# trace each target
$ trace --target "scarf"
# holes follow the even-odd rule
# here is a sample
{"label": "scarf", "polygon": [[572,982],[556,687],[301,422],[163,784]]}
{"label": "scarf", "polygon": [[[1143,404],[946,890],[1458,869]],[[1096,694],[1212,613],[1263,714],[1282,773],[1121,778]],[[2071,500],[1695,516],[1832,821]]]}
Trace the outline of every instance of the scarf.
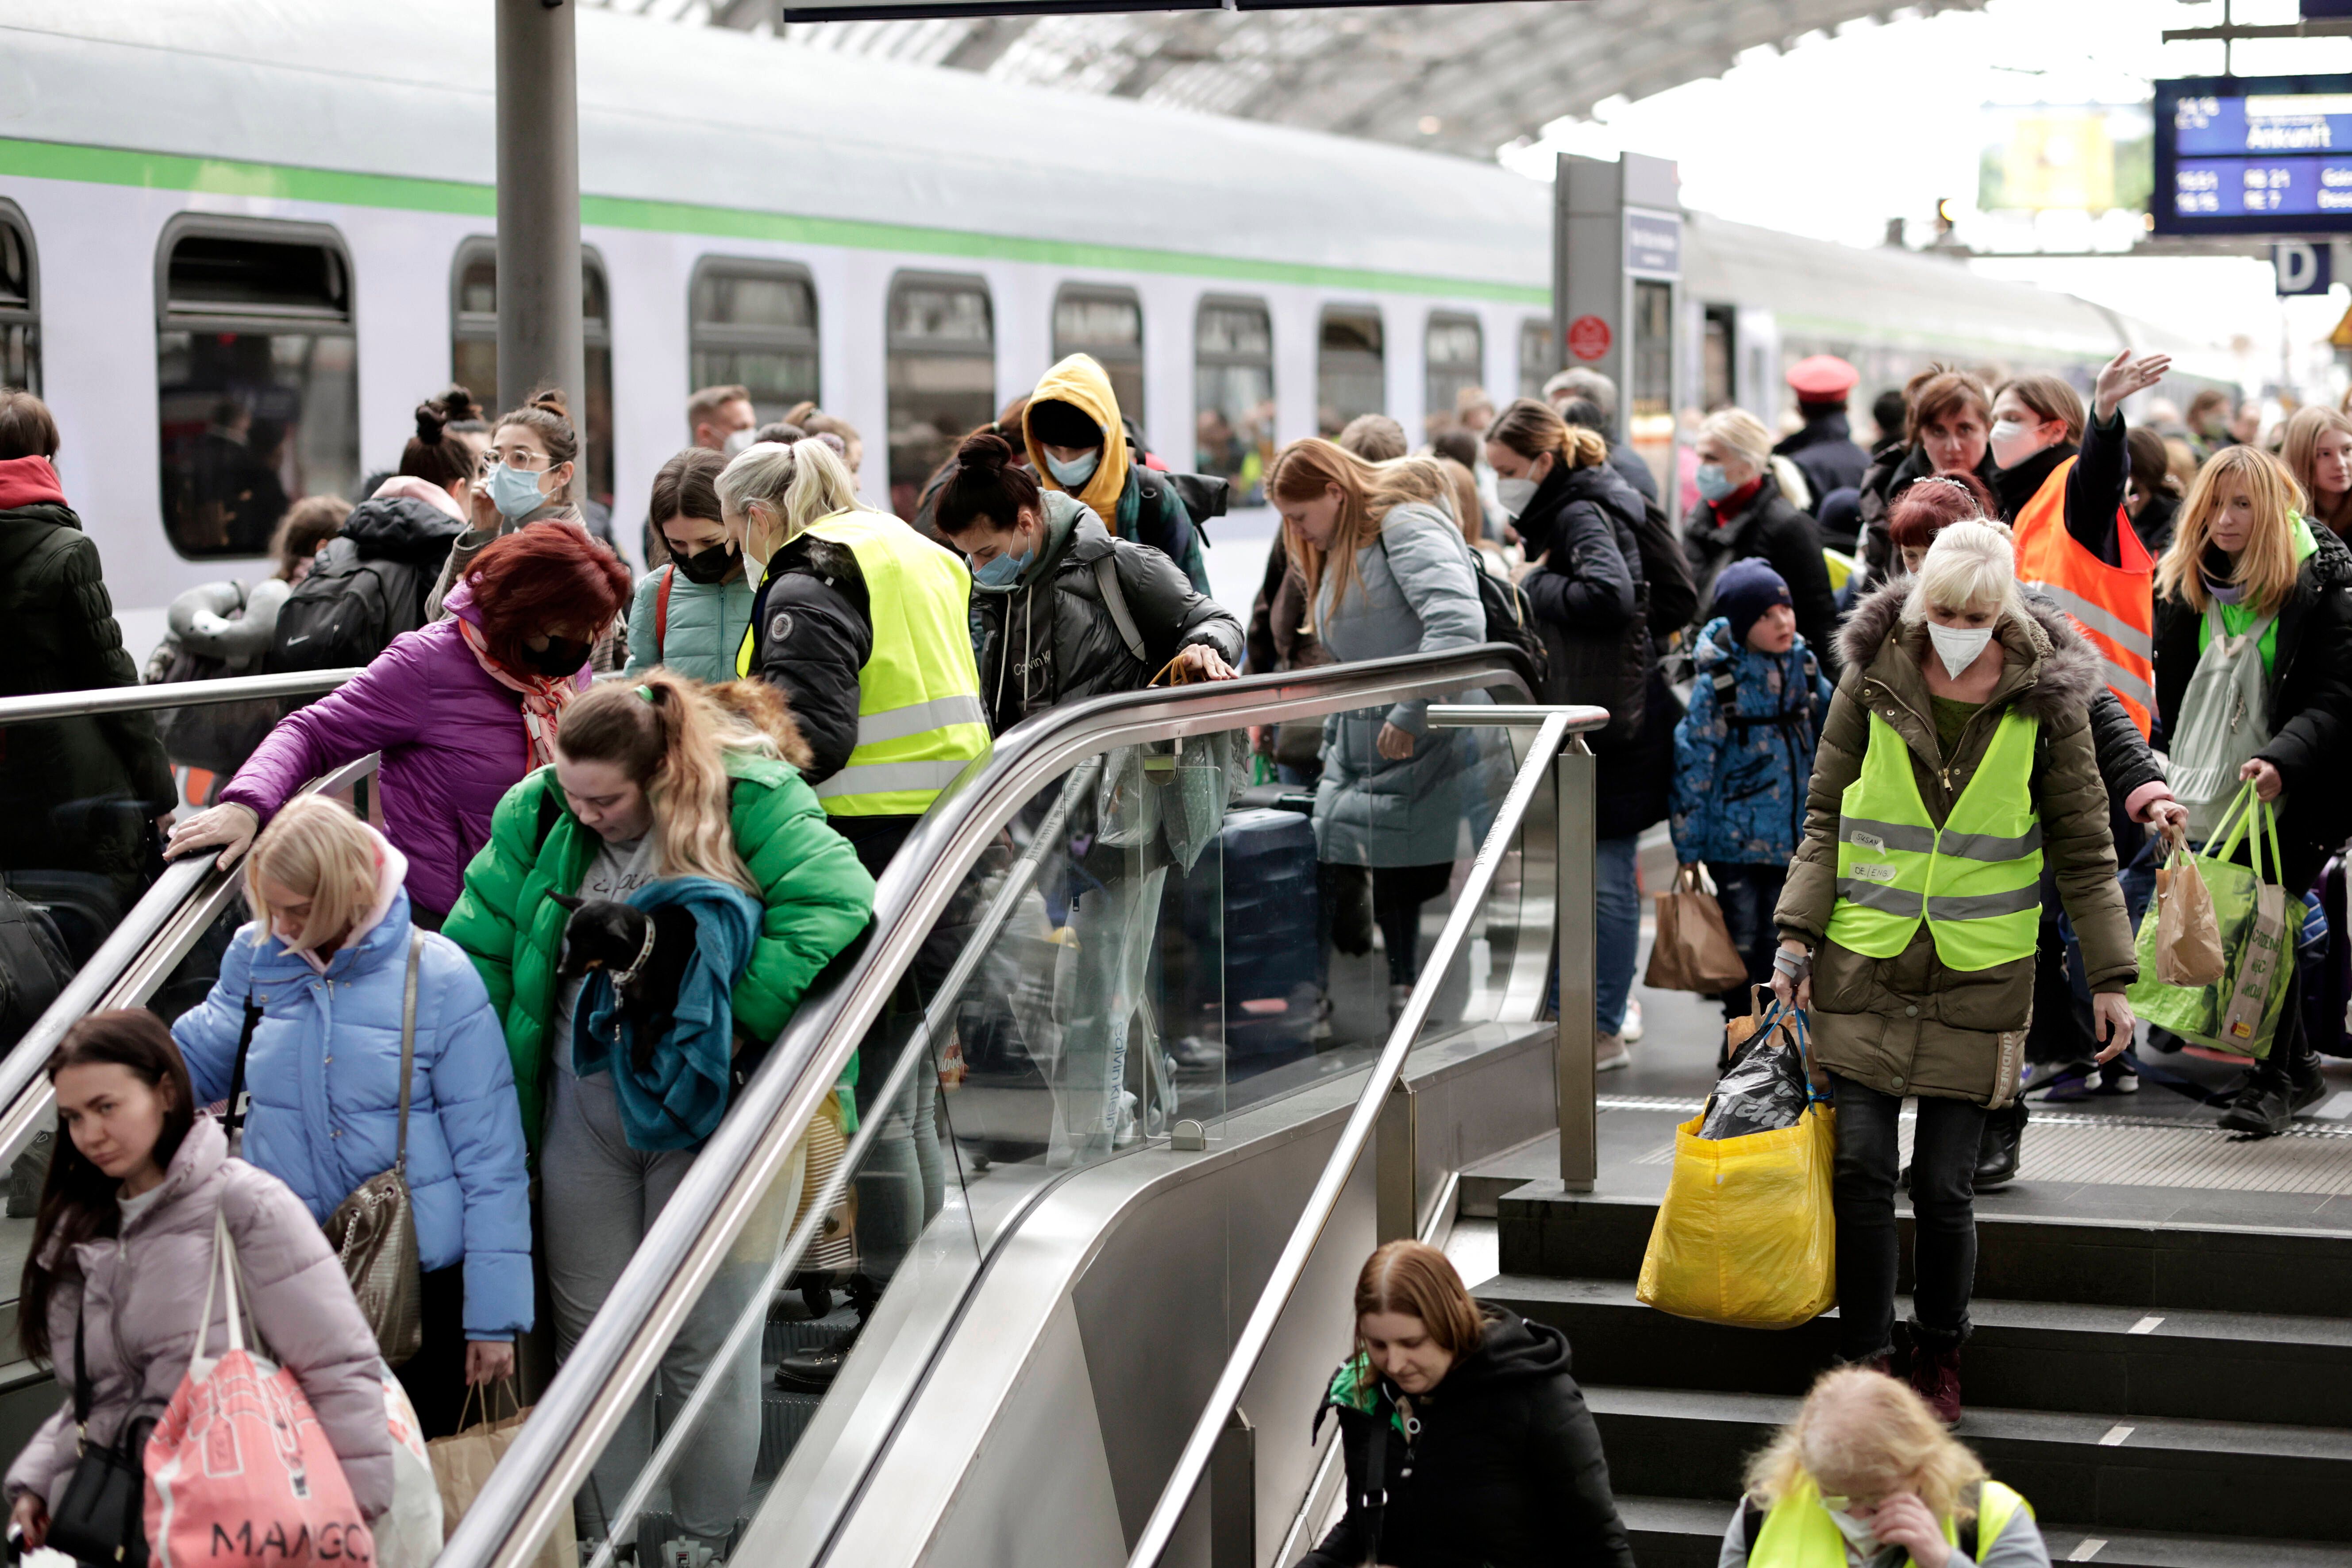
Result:
{"label": "scarf", "polygon": [[577,693],[573,676],[549,678],[533,673],[520,678],[491,658],[480,628],[462,616],[457,617],[462,638],[482,669],[497,683],[520,694],[525,731],[526,773],[552,763],[552,745],[562,710]]}

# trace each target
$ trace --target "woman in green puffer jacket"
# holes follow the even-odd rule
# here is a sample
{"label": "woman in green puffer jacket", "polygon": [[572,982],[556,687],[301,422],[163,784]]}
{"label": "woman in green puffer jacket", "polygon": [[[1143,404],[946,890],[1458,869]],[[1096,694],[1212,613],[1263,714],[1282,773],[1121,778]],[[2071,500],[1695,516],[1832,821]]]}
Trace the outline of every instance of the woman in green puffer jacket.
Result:
{"label": "woman in green puffer jacket", "polygon": [[629,675],[660,666],[709,684],[734,679],[737,654],[753,609],[757,588],[747,574],[740,550],[724,525],[715,482],[729,459],[719,452],[696,447],[681,452],[663,465],[652,483],[648,513],[673,558],[638,581],[628,616]]}
{"label": "woman in green puffer jacket", "polygon": [[[553,765],[530,774],[503,799],[443,931],[472,956],[502,1021],[541,1183],[543,1245],[561,1356],[567,1355],[699,1152],[631,1148],[610,1072],[574,1073],[572,1045],[584,978],[557,974],[570,910],[555,896],[618,900],[658,878],[709,877],[756,894],[764,910],[749,963],[732,989],[738,1076],[782,1032],[809,984],[870,921],[874,888],[849,842],[835,832],[791,757],[807,755],[780,697],[761,682],[728,689],[727,710],[697,684],[655,670],[640,684],[611,682],[568,703],[556,737]],[[799,1199],[799,1160],[770,1193],[665,1353],[659,1376],[642,1393],[601,1455],[578,1521],[582,1535],[604,1540],[630,1523],[600,1517],[624,1496],[650,1455],[656,1394],[677,1407],[707,1373],[723,1379],[670,1477],[671,1510],[683,1537],[719,1549],[748,1498],[760,1436],[760,1336],[751,1336],[730,1365],[710,1363],[772,1262]]]}

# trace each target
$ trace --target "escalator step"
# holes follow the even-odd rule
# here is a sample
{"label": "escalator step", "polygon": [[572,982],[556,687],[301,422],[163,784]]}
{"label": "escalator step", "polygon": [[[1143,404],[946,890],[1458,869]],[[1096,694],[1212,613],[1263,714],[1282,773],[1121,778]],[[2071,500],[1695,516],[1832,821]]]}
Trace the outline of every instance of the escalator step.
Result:
{"label": "escalator step", "polygon": [[754,1479],[763,1482],[773,1479],[823,1404],[821,1396],[787,1393],[774,1389],[769,1379],[763,1378],[761,1436]]}

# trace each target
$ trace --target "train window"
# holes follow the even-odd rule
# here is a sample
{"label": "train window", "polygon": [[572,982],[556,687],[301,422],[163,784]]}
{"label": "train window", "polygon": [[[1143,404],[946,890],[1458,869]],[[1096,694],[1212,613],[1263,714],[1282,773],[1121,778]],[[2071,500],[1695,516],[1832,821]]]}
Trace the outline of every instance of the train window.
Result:
{"label": "train window", "polygon": [[755,412],[762,424],[778,418],[801,401],[820,401],[817,304],[814,283],[805,269],[787,264],[707,257],[698,263],[690,286],[690,387],[740,384],[750,389]]}
{"label": "train window", "polygon": [[1202,301],[1196,321],[1196,469],[1227,479],[1235,491],[1235,505],[1264,505],[1263,479],[1275,448],[1275,416],[1271,317],[1262,300],[1211,298]]}
{"label": "train window", "polygon": [[1433,311],[1428,320],[1425,339],[1425,415],[1453,416],[1461,391],[1484,385],[1483,334],[1480,321],[1474,316]]}
{"label": "train window", "polygon": [[167,225],[158,254],[158,353],[162,509],[168,537],[183,556],[261,556],[291,500],[310,493],[347,492],[360,479],[355,357],[349,258],[338,234],[323,226],[188,216]]}
{"label": "train window", "polygon": [[1377,308],[1360,306],[1326,306],[1321,316],[1318,374],[1318,425],[1321,435],[1335,438],[1347,423],[1361,414],[1386,411],[1382,326]]}
{"label": "train window", "polygon": [[1518,395],[1540,400],[1544,384],[1558,370],[1558,349],[1549,318],[1528,318],[1521,323],[1518,335]]}
{"label": "train window", "polygon": [[888,470],[892,509],[900,517],[912,517],[923,481],[950,455],[964,434],[991,421],[995,414],[995,368],[992,304],[985,279],[975,277],[907,272],[894,277],[888,300],[887,321],[887,365]]}
{"label": "train window", "polygon": [[0,198],[0,384],[38,393],[41,387],[38,333],[37,263],[29,224],[14,203]]}
{"label": "train window", "polygon": [[1141,428],[1144,422],[1144,372],[1141,310],[1138,295],[1130,289],[1066,284],[1055,296],[1053,331],[1055,362],[1076,353],[1088,353],[1103,366],[1122,416]]}
{"label": "train window", "polygon": [[[453,270],[452,367],[454,380],[470,389],[492,418],[501,410],[498,378],[496,242],[489,237],[476,237],[460,244]],[[604,264],[593,248],[583,246],[583,308],[586,406],[572,411],[585,444],[587,496],[610,508],[614,497],[613,390],[609,297]]]}
{"label": "train window", "polygon": [[1738,403],[1737,379],[1738,344],[1735,308],[1728,305],[1710,305],[1704,307],[1703,322],[1701,406],[1710,412]]}
{"label": "train window", "polygon": [[1670,349],[1673,285],[1660,281],[1637,279],[1634,282],[1627,399],[1627,435],[1637,445],[1654,447],[1673,441],[1674,433]]}

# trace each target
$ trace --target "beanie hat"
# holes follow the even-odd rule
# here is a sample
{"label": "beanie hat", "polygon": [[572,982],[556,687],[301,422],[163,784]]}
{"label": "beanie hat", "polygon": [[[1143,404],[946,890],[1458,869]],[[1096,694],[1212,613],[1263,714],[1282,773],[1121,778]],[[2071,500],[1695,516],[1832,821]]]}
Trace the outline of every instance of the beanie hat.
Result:
{"label": "beanie hat", "polygon": [[1793,605],[1790,591],[1783,578],[1762,559],[1748,558],[1736,561],[1727,566],[1717,579],[1713,599],[1714,611],[1727,617],[1735,645],[1745,644],[1751,628],[1766,611],[1776,605]]}
{"label": "beanie hat", "polygon": [[1027,430],[1042,445],[1069,447],[1100,447],[1105,444],[1105,431],[1095,419],[1075,405],[1055,398],[1031,401],[1026,411]]}

